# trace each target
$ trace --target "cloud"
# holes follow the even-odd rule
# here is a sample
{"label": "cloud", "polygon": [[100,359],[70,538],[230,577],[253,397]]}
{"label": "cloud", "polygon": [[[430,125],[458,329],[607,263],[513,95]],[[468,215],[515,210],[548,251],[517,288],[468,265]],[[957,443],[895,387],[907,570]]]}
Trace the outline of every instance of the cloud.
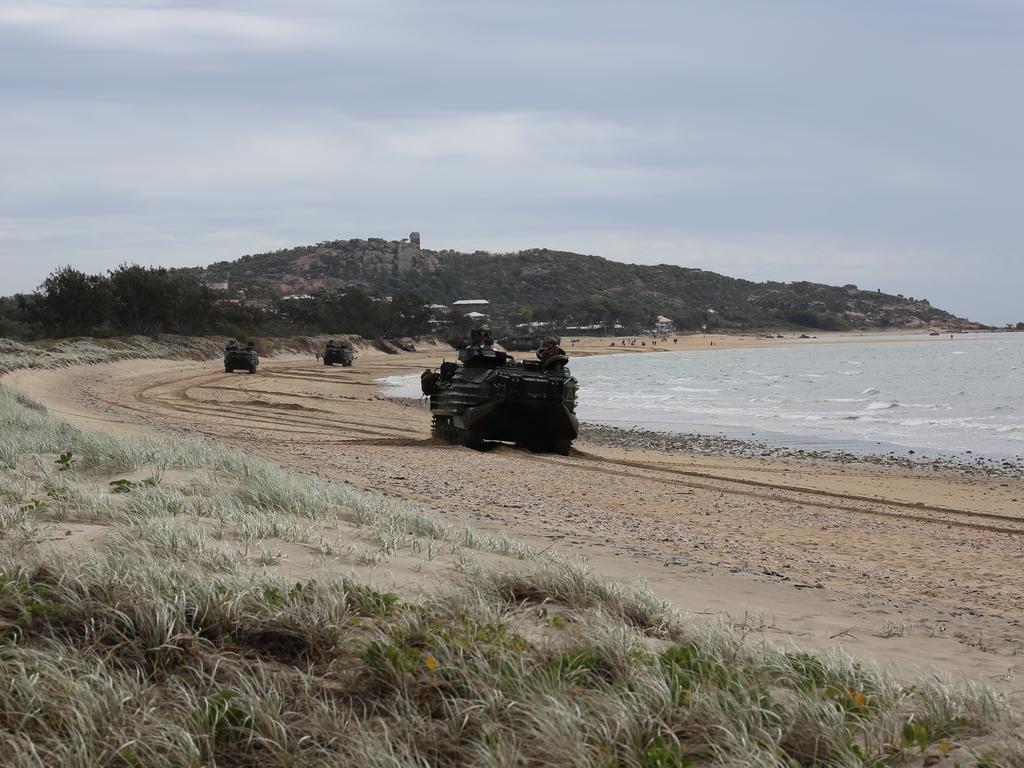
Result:
{"label": "cloud", "polygon": [[150,54],[186,54],[206,51],[213,47],[230,50],[239,49],[272,52],[292,51],[325,40],[324,28],[275,15],[263,15],[243,11],[151,4],[74,3],[70,4],[20,2],[0,7],[0,25],[53,38],[56,42],[90,48]]}

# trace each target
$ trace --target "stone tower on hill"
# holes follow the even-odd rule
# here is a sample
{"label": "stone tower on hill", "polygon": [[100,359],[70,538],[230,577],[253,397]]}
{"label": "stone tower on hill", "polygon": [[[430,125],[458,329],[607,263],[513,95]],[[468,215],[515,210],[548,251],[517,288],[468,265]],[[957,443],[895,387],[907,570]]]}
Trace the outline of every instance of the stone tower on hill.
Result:
{"label": "stone tower on hill", "polygon": [[405,274],[415,269],[424,270],[433,270],[433,265],[424,264],[420,243],[420,233],[415,231],[410,233],[408,240],[397,243],[397,249],[395,269],[399,274]]}

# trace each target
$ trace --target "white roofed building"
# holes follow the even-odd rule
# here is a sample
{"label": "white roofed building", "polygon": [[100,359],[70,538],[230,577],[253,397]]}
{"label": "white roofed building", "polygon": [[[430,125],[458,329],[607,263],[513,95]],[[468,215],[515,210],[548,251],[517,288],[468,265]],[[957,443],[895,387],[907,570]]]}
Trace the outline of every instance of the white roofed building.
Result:
{"label": "white roofed building", "polygon": [[655,332],[667,334],[675,332],[675,330],[673,321],[669,318],[663,315],[659,315],[656,320],[655,325]]}

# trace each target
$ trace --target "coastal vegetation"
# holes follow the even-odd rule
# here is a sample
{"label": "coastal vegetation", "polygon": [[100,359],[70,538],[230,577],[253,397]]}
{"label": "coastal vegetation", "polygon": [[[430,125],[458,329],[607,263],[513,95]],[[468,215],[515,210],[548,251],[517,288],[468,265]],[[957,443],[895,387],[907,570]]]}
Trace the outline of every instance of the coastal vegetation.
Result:
{"label": "coastal vegetation", "polygon": [[344,331],[369,337],[388,335],[413,335],[427,332],[427,315],[421,297],[402,291],[383,299],[355,286],[299,302],[284,300],[253,302],[227,297],[203,284],[196,276],[186,272],[124,264],[106,274],[87,274],[68,265],[52,272],[34,293],[0,299],[0,337],[27,339],[88,336],[103,338],[120,336],[170,334],[184,335],[261,336],[287,336]]}
{"label": "coastal vegetation", "polygon": [[[6,386],[0,388],[0,659],[6,684],[0,692],[0,763],[13,766],[70,765],[372,766],[545,765],[555,766],[800,765],[875,766],[956,760],[959,765],[1011,766],[1024,760],[1020,717],[1001,696],[981,683],[955,686],[937,676],[911,682],[844,656],[783,649],[727,630],[714,622],[680,616],[645,589],[601,581],[578,563],[445,522],[410,504],[296,473],[219,443],[194,438],[133,440],[75,428],[53,418],[42,404]],[[381,583],[386,570],[401,561],[421,588],[405,591]]]}

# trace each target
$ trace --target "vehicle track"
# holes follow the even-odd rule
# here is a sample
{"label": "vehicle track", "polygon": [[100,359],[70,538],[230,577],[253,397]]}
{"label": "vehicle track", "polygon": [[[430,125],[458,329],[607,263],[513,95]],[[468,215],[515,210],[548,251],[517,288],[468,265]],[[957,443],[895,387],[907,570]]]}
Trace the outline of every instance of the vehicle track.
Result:
{"label": "vehicle track", "polygon": [[[260,382],[246,378],[241,380],[242,386],[225,386],[222,381],[238,377],[222,373],[210,373],[165,380],[133,389],[130,401],[106,398],[94,392],[92,398],[110,407],[131,412],[145,420],[152,419],[155,411],[172,421],[184,419],[195,429],[209,435],[223,435],[223,430],[217,427],[241,420],[248,426],[254,426],[278,436],[291,435],[296,437],[284,442],[305,442],[312,438],[320,445],[338,445],[369,440],[377,441],[390,439],[409,442],[408,429],[382,427],[379,423],[362,422],[326,409],[295,408],[295,403],[284,402],[280,403],[253,401],[257,397],[295,397],[256,387]],[[194,391],[210,390],[235,392],[248,399],[219,401],[197,397]],[[210,423],[196,423],[196,416],[207,418]],[[382,429],[395,437],[381,436]]]}
{"label": "vehicle track", "polygon": [[[532,454],[524,449],[522,454],[536,461],[543,461],[592,472],[636,479],[636,474],[627,470],[639,470],[649,473],[665,473],[674,476],[665,478],[650,474],[642,479],[662,484],[684,486],[698,490],[715,491],[734,495],[821,508],[925,523],[1024,536],[1024,517],[892,500],[726,476],[719,474],[667,467],[647,462],[612,459],[576,449],[573,454],[594,464],[590,465],[564,457]],[[932,513],[928,515],[911,514],[909,510]],[[611,469],[610,464],[624,469]]]}

